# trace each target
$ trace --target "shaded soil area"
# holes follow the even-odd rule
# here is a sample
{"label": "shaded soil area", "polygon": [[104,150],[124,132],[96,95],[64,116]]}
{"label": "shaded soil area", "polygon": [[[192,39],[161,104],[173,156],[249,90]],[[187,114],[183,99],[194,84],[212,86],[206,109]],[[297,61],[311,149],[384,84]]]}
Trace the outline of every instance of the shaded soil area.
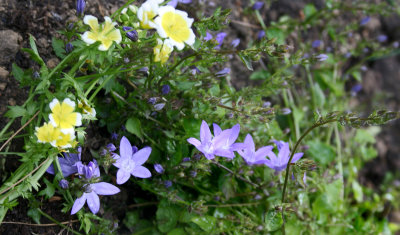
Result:
{"label": "shaded soil area", "polygon": [[[58,30],[77,20],[75,13],[75,1],[48,0],[44,1],[12,0],[0,0],[0,130],[10,121],[4,115],[7,110],[7,106],[22,105],[27,98],[29,88],[20,88],[16,80],[10,75],[13,62],[24,69],[32,69],[32,73],[39,69],[37,65],[29,59],[27,55],[20,51],[20,48],[29,48],[29,33],[36,38],[39,52],[48,66],[53,69],[59,61],[52,50],[51,41],[52,37],[59,37]],[[400,56],[394,56],[369,63],[363,75],[363,89],[354,100],[354,106],[361,105],[368,112],[374,109],[381,109],[400,110],[400,104],[400,69]],[[383,180],[387,171],[398,172],[400,165],[400,121],[398,120],[383,127],[377,141],[379,156],[367,164],[361,173],[360,177],[363,184],[376,188]],[[225,43],[229,43],[236,38],[241,38],[239,48],[243,48],[256,37],[260,28],[254,18],[244,12],[247,5],[246,1],[234,0],[227,1],[221,0],[214,0],[201,7],[205,14],[210,14],[218,6],[233,9],[229,26],[224,31],[228,33]],[[308,1],[299,1],[284,0],[273,3],[270,9],[260,10],[266,22],[275,21],[282,15],[289,15],[294,18],[301,18],[303,7]],[[0,229],[0,234],[67,234],[67,230],[56,226],[42,226],[7,224],[1,224]],[[370,30],[377,31],[388,36],[390,44],[400,38],[400,20],[396,15],[383,18],[374,18],[375,25]],[[122,0],[97,0],[88,2],[86,13],[100,17],[109,15],[126,2]],[[232,57],[227,66],[231,68],[231,77],[233,85],[238,88],[255,82],[248,80],[251,72],[246,69],[238,58]],[[13,222],[35,223],[27,215],[29,201],[20,200],[20,204],[8,213],[4,221]],[[72,221],[76,218],[61,212],[62,204],[58,201],[43,203],[42,210],[59,221]],[[16,169],[19,164],[16,156],[0,156],[0,171]],[[23,139],[14,139],[7,151],[14,152],[22,151]],[[120,196],[103,199],[128,203],[126,199],[128,192],[123,192]],[[94,149],[99,148],[102,136],[94,136],[90,146]],[[15,131],[21,126],[18,119],[9,129]],[[182,6],[186,11],[193,12],[199,9],[192,6]],[[317,8],[324,6],[322,1],[312,1]],[[75,222],[71,226],[78,231],[79,223]],[[8,177],[10,173],[0,175],[2,181]],[[255,64],[255,69],[263,66],[261,62]],[[52,222],[42,217],[43,224]],[[110,216],[122,217],[118,214]],[[128,205],[118,205],[121,208]],[[396,214],[392,218],[396,220]]]}

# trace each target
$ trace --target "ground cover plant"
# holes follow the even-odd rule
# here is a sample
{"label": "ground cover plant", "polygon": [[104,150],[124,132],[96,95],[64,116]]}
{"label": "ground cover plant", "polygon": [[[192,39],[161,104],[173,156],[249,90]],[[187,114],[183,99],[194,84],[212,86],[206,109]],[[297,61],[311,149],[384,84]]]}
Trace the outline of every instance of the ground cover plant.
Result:
{"label": "ground cover plant", "polygon": [[[339,1],[326,1],[319,10],[312,4],[304,5],[302,20],[283,15],[275,22],[266,22],[259,10],[271,6],[271,1],[248,2],[243,11],[259,26],[256,37],[245,43],[238,38],[229,39],[226,32],[230,10],[219,8],[206,15],[202,10],[206,2],[149,0],[142,2],[128,1],[110,15],[102,18],[86,13],[86,1],[78,0],[76,4],[77,21],[66,22],[66,27],[52,41],[53,50],[61,61],[51,69],[40,54],[34,36],[29,37],[30,48],[21,49],[35,62],[37,69],[23,69],[16,64],[12,64],[12,74],[22,87],[28,87],[30,94],[23,105],[9,106],[5,116],[10,119],[0,132],[0,138],[5,141],[0,148],[2,156],[17,155],[19,163],[17,169],[2,173],[4,180],[0,189],[0,222],[23,201],[28,201],[28,216],[38,225],[45,218],[60,226],[66,233],[83,234],[293,234],[391,234],[399,230],[399,225],[388,220],[388,208],[398,209],[399,186],[392,186],[399,174],[388,174],[378,192],[358,182],[358,173],[365,163],[378,155],[374,145],[381,126],[400,117],[398,112],[381,108],[367,112],[350,106],[350,100],[360,92],[364,67],[367,62],[398,53],[398,42],[382,34],[354,37],[375,15],[398,14],[398,9],[391,2],[374,5],[361,1],[352,4]],[[241,59],[242,66],[251,72],[252,85],[237,88],[232,80],[227,62],[233,57]],[[52,201],[58,201],[57,209],[66,216],[65,223],[50,216],[42,208]],[[12,139],[24,139],[20,152],[7,151]],[[318,38],[311,39],[306,36],[310,28],[319,31]],[[19,120],[21,128],[15,132],[9,131],[10,126]],[[337,17],[339,13],[349,18],[345,25]],[[94,140],[99,146],[94,149],[91,144]],[[184,11],[189,6],[195,10]],[[349,66],[348,60],[356,60]]]}

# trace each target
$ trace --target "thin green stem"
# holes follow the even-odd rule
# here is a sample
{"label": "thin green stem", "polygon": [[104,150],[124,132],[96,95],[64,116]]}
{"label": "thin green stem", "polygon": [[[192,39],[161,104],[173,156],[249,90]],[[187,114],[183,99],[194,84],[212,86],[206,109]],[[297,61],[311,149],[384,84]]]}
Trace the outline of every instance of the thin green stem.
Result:
{"label": "thin green stem", "polygon": [[[342,155],[342,151],[341,141],[338,128],[338,125],[335,125],[334,129],[335,131],[335,136],[336,146],[338,158],[338,167],[340,178],[342,182],[342,186],[344,187],[344,181],[343,170]],[[342,200],[344,197],[344,188],[342,188],[342,190],[340,193]]]}
{"label": "thin green stem", "polygon": [[49,215],[38,208],[39,209],[37,209],[39,213],[54,223],[55,223],[59,226],[63,228],[68,230],[68,231],[73,233],[74,234],[78,235],[82,235],[82,234],[72,229],[67,226],[66,226]]}
{"label": "thin green stem", "polygon": [[[106,78],[104,82],[97,88],[89,99],[89,102],[91,102],[95,97],[100,90],[113,78],[115,77],[112,75],[111,75],[107,78]],[[116,69],[118,70],[123,66],[120,66]]]}
{"label": "thin green stem", "polygon": [[183,58],[168,70],[163,76],[164,77],[161,77],[157,84],[159,87],[161,83],[166,77],[168,77],[169,76],[172,71],[173,71],[181,64],[186,60],[192,57],[194,57],[198,55],[197,51],[196,53],[194,53]]}
{"label": "thin green stem", "polygon": [[250,184],[255,187],[257,188],[260,186],[243,177],[237,174],[228,168],[223,165],[219,163],[214,160],[210,162],[212,163],[223,169],[227,171],[231,174],[243,181]]}

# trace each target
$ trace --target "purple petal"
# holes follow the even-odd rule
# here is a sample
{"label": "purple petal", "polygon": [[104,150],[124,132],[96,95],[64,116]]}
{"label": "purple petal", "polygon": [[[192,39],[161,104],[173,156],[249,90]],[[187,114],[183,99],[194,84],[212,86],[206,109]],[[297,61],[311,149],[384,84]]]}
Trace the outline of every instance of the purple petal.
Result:
{"label": "purple petal", "polygon": [[235,143],[231,145],[231,150],[233,151],[237,151],[242,150],[246,148],[246,145],[243,143]]}
{"label": "purple petal", "polygon": [[99,195],[112,195],[116,194],[120,192],[120,189],[117,187],[109,183],[104,182],[101,182],[97,183],[91,184],[91,186],[95,193]]}
{"label": "purple petal", "polygon": [[117,172],[117,181],[116,179],[117,184],[123,184],[128,181],[128,180],[130,177],[130,172],[128,172],[120,168]]}
{"label": "purple petal", "polygon": [[145,147],[134,154],[132,158],[136,165],[136,166],[141,165],[145,162],[146,162],[150,155],[152,150],[151,147]]}
{"label": "purple petal", "polygon": [[172,0],[166,4],[169,5],[175,8],[176,8],[177,4],[178,4],[178,0]]}
{"label": "purple petal", "polygon": [[132,155],[132,146],[129,141],[124,135],[121,139],[120,144],[120,156],[123,158],[130,158]]}
{"label": "purple petal", "polygon": [[224,40],[224,39],[227,35],[227,33],[223,32],[219,33],[216,35],[216,40],[220,46],[223,42]]}
{"label": "purple petal", "polygon": [[200,132],[200,141],[203,143],[210,141],[211,141],[211,132],[207,123],[203,120],[201,125]]}
{"label": "purple petal", "polygon": [[232,159],[235,157],[234,152],[226,149],[216,149],[214,152],[214,154],[218,156],[225,157]]}
{"label": "purple petal", "polygon": [[255,152],[255,146],[252,136],[249,134],[247,134],[245,139],[244,144],[246,145],[246,149],[247,147],[251,152]]}
{"label": "purple petal", "polygon": [[240,40],[241,39],[237,38],[233,40],[232,39],[231,46],[235,48],[239,45],[240,41]]}
{"label": "purple petal", "polygon": [[215,156],[213,154],[203,153],[208,160],[211,160],[215,158]]}
{"label": "purple petal", "polygon": [[132,175],[140,178],[147,178],[151,177],[151,172],[146,168],[142,166],[137,166],[131,171]]}
{"label": "purple petal", "polygon": [[229,138],[229,143],[227,144],[231,145],[235,142],[238,137],[240,130],[240,126],[241,125],[238,124],[234,125],[231,129],[231,131],[232,129],[231,134]]}
{"label": "purple petal", "polygon": [[278,159],[274,152],[270,151],[272,152],[268,152],[267,155],[269,158],[271,164],[275,164],[274,165],[279,163],[278,160]]}
{"label": "purple petal", "polygon": [[191,144],[195,146],[196,148],[200,146],[201,144],[202,143],[198,140],[194,138],[188,138],[187,141]]}
{"label": "purple petal", "polygon": [[219,135],[222,131],[222,129],[218,126],[220,125],[218,125],[214,123],[213,122],[214,137]]}
{"label": "purple petal", "polygon": [[204,40],[207,41],[211,40],[213,37],[209,32],[206,32],[206,37],[204,37]]}
{"label": "purple petal", "polygon": [[87,193],[83,193],[83,195],[79,198],[76,199],[71,210],[71,215],[72,215],[78,212],[84,205],[86,201],[87,195]]}
{"label": "purple petal", "polygon": [[48,169],[46,171],[47,173],[52,174],[54,175],[55,173],[53,164],[51,165],[50,165]]}
{"label": "purple petal", "polygon": [[268,154],[268,153],[272,151],[273,147],[274,146],[266,146],[262,147],[255,152],[255,157],[256,159],[260,159],[265,158]]}
{"label": "purple petal", "polygon": [[225,148],[227,145],[229,138],[231,135],[232,130],[231,129],[227,129],[227,130],[222,131],[219,135],[214,138],[213,137],[212,143],[214,147],[214,149]]}
{"label": "purple petal", "polygon": [[95,214],[99,211],[100,207],[100,203],[98,195],[93,191],[92,192],[87,194],[87,202],[89,209],[93,212],[91,213]]}
{"label": "purple petal", "polygon": [[294,154],[294,155],[291,162],[294,163],[298,161],[304,154],[305,153],[298,153]]}

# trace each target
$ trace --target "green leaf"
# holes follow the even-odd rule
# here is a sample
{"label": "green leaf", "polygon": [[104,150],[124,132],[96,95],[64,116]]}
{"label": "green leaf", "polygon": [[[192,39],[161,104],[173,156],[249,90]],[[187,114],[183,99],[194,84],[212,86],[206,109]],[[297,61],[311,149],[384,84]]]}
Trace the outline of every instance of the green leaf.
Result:
{"label": "green leaf", "polygon": [[176,228],[171,231],[167,233],[169,234],[166,235],[185,235],[187,234],[183,228]]}
{"label": "green leaf", "polygon": [[282,225],[283,224],[282,213],[275,210],[269,210],[265,218],[265,221],[266,229],[271,232],[274,231],[278,230]]}
{"label": "green leaf", "polygon": [[52,40],[52,46],[56,55],[57,56],[62,59],[66,57],[65,53],[65,49],[64,41],[53,37]]}
{"label": "green leaf", "polygon": [[363,192],[362,188],[358,182],[357,181],[353,181],[352,183],[352,187],[354,195],[354,197],[358,203],[361,203],[363,200]]}
{"label": "green leaf", "polygon": [[357,129],[356,134],[354,140],[358,143],[363,144],[367,144],[369,143],[374,144],[376,142],[375,137],[375,135],[374,135],[367,130],[365,129]]}
{"label": "green leaf", "polygon": [[161,232],[166,233],[174,229],[177,223],[178,219],[177,211],[174,205],[171,205],[167,200],[163,200],[159,205],[158,209],[156,213],[157,224],[158,228]]}
{"label": "green leaf", "polygon": [[205,216],[200,216],[192,218],[191,221],[196,224],[203,230],[208,233],[209,233],[215,228],[216,222],[216,218],[215,218],[212,216],[207,215]]}
{"label": "green leaf", "polygon": [[276,40],[276,44],[281,45],[283,45],[285,42],[285,33],[279,28],[275,27],[271,27],[266,31],[266,35],[269,40],[275,39]]}
{"label": "green leaf", "polygon": [[183,122],[183,127],[187,135],[188,136],[192,137],[199,138],[199,133],[200,131],[201,121],[197,119],[188,118],[190,119],[184,119]]}
{"label": "green leaf", "polygon": [[247,68],[248,69],[252,71],[253,71],[252,62],[249,56],[245,55],[242,53],[238,53],[238,55],[243,63],[244,63]]}
{"label": "green leaf", "polygon": [[20,82],[22,81],[24,74],[24,72],[19,66],[14,63],[12,65],[12,74],[17,81]]}
{"label": "green leaf", "polygon": [[20,117],[26,115],[27,113],[26,109],[21,106],[8,106],[10,110],[5,114],[6,117],[13,118]]}
{"label": "green leaf", "polygon": [[46,200],[47,199],[51,198],[54,194],[55,193],[55,189],[54,185],[45,178],[44,177],[44,181],[47,187],[43,190],[38,193],[38,195],[42,196],[46,196]]}
{"label": "green leaf", "polygon": [[135,135],[140,138],[143,143],[143,134],[141,126],[141,124],[140,120],[134,117],[132,117],[128,119],[125,125],[127,131]]}
{"label": "green leaf", "polygon": [[307,20],[309,18],[317,12],[317,10],[313,4],[307,4],[304,8],[304,13],[306,17]]}
{"label": "green leaf", "polygon": [[271,75],[268,71],[264,70],[260,70],[253,72],[250,76],[250,80],[264,80],[268,79]]}
{"label": "green leaf", "polygon": [[38,210],[37,208],[32,208],[28,210],[27,215],[32,218],[32,219],[35,223],[40,224],[40,221],[41,215]]}
{"label": "green leaf", "polygon": [[308,141],[307,144],[309,147],[308,151],[307,149],[307,154],[311,156],[314,160],[324,165],[327,165],[333,161],[336,155],[335,151],[333,147],[320,141],[321,140],[314,140],[312,141]]}

